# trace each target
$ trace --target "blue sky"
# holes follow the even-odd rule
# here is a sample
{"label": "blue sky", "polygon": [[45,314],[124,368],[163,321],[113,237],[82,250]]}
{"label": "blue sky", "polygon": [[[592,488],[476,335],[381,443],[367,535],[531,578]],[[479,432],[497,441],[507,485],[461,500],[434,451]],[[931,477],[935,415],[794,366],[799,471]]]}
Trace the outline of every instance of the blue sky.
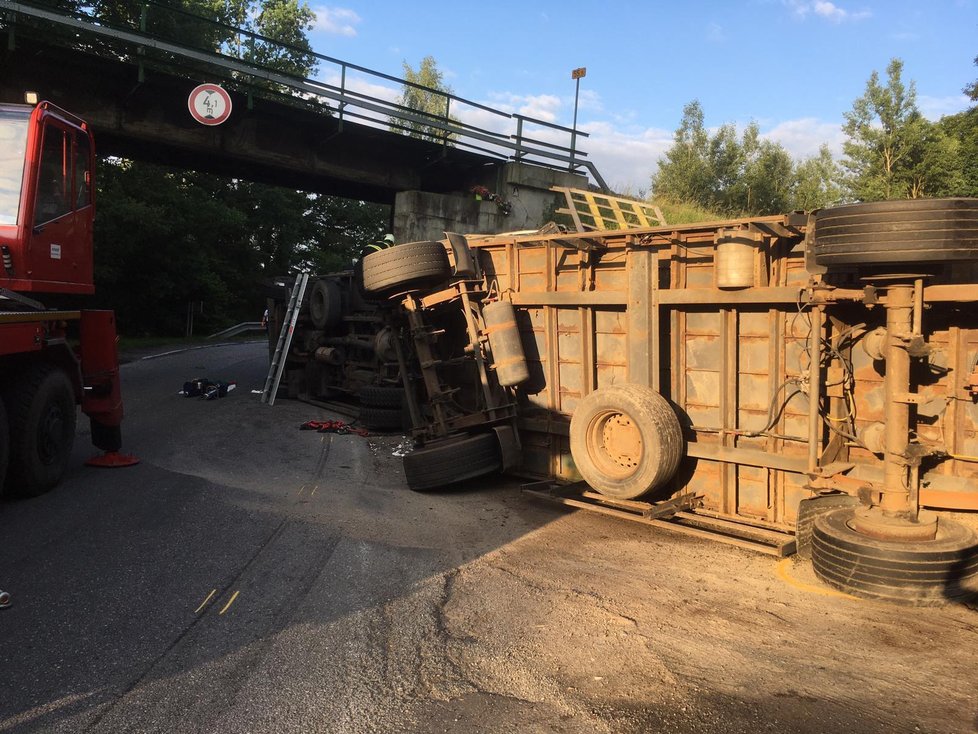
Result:
{"label": "blue sky", "polygon": [[[733,0],[729,2],[593,2],[538,0],[534,2],[402,2],[346,0],[331,4],[308,0],[318,19],[310,38],[317,52],[400,77],[404,60],[416,68],[423,56],[433,55],[454,93],[464,98],[570,126],[573,118],[574,85],[569,72],[580,65],[588,69],[582,84],[577,126],[591,135],[582,145],[610,185],[635,192],[648,187],[648,180],[680,121],[683,105],[695,98],[702,104],[708,127],[757,120],[763,135],[782,143],[796,158],[814,154],[822,142],[841,153],[843,114],[863,92],[870,73],[876,69],[882,76],[891,57],[905,61],[904,81],[916,81],[919,107],[931,120],[969,107],[961,88],[978,78],[978,0],[833,0]],[[396,94],[396,89],[371,88],[377,94]],[[335,70],[323,67],[320,75],[329,79]]]}

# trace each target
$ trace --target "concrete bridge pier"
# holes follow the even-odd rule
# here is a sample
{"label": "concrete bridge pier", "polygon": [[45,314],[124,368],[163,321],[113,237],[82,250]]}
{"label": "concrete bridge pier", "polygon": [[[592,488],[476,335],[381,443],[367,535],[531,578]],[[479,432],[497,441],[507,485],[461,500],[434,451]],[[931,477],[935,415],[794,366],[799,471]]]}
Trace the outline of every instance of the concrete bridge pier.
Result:
{"label": "concrete bridge pier", "polygon": [[[553,186],[587,188],[588,180],[586,175],[512,162],[488,170],[484,177],[473,180],[465,190],[451,193],[434,193],[419,191],[406,191],[398,193],[395,198],[393,232],[398,242],[441,239],[445,232],[492,234],[504,232],[536,229],[554,218],[555,209],[564,205],[563,196],[550,190]],[[471,189],[476,186],[482,186],[501,198],[510,209],[507,214],[504,206],[485,198],[478,200]]]}

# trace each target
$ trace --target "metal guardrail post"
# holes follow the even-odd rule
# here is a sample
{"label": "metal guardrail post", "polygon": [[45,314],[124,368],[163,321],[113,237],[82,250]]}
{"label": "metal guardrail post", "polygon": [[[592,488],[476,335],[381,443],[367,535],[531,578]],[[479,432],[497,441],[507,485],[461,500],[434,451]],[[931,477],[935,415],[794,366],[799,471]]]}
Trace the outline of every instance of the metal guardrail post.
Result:
{"label": "metal guardrail post", "polygon": [[[139,28],[141,33],[146,33],[148,24],[149,4],[143,3],[140,12]],[[137,80],[141,85],[145,80],[145,71],[142,58],[139,59],[137,71]],[[140,58],[145,54],[145,50],[143,46],[137,47],[137,54]]]}
{"label": "metal guardrail post", "polygon": [[523,124],[523,120],[522,116],[517,116],[516,146],[515,159],[517,162],[521,162],[524,155],[522,139]]}
{"label": "metal guardrail post", "polygon": [[[450,124],[450,113],[451,97],[446,96],[446,102],[444,120],[446,127]],[[443,130],[443,147],[447,148],[449,146],[450,134],[448,130]]]}
{"label": "metal guardrail post", "polygon": [[[347,103],[345,102],[339,102],[338,107],[338,131],[342,133],[344,122],[344,110]],[[340,93],[342,97],[346,97],[345,81],[346,83],[346,73],[347,69],[346,64],[341,64],[341,76]]]}
{"label": "metal guardrail post", "polygon": [[576,150],[576,142],[577,132],[575,127],[571,134],[571,140],[569,154],[571,159],[569,165],[568,170],[572,172],[575,170],[576,166],[575,158]]}

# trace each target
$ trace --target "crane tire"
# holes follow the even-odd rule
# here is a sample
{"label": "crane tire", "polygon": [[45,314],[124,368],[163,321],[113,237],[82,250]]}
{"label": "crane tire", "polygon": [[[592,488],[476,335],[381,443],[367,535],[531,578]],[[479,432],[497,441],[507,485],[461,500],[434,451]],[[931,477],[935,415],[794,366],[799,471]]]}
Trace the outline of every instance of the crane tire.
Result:
{"label": "crane tire", "polygon": [[6,491],[15,496],[31,497],[40,495],[56,486],[65,473],[74,440],[76,421],[76,404],[73,386],[68,376],[62,369],[50,364],[35,365],[17,378],[4,390],[3,398],[9,419],[10,435],[10,461],[5,485]]}

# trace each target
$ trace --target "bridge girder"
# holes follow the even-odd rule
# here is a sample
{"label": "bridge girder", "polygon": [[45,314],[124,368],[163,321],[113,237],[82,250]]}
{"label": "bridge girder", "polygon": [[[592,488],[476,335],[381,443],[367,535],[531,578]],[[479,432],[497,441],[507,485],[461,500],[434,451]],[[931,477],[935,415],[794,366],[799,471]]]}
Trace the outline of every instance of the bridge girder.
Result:
{"label": "bridge girder", "polygon": [[251,105],[246,95],[231,92],[235,110],[226,124],[205,128],[190,118],[186,97],[197,84],[214,79],[180,77],[147,68],[141,76],[137,66],[43,44],[20,37],[14,49],[5,52],[0,87],[0,102],[20,102],[27,89],[81,116],[91,124],[100,154],[148,161],[297,189],[390,204],[398,191],[417,190],[441,193],[465,188],[477,179],[485,180],[487,167],[500,163],[497,159],[372,127],[338,119],[323,112],[252,95]]}

